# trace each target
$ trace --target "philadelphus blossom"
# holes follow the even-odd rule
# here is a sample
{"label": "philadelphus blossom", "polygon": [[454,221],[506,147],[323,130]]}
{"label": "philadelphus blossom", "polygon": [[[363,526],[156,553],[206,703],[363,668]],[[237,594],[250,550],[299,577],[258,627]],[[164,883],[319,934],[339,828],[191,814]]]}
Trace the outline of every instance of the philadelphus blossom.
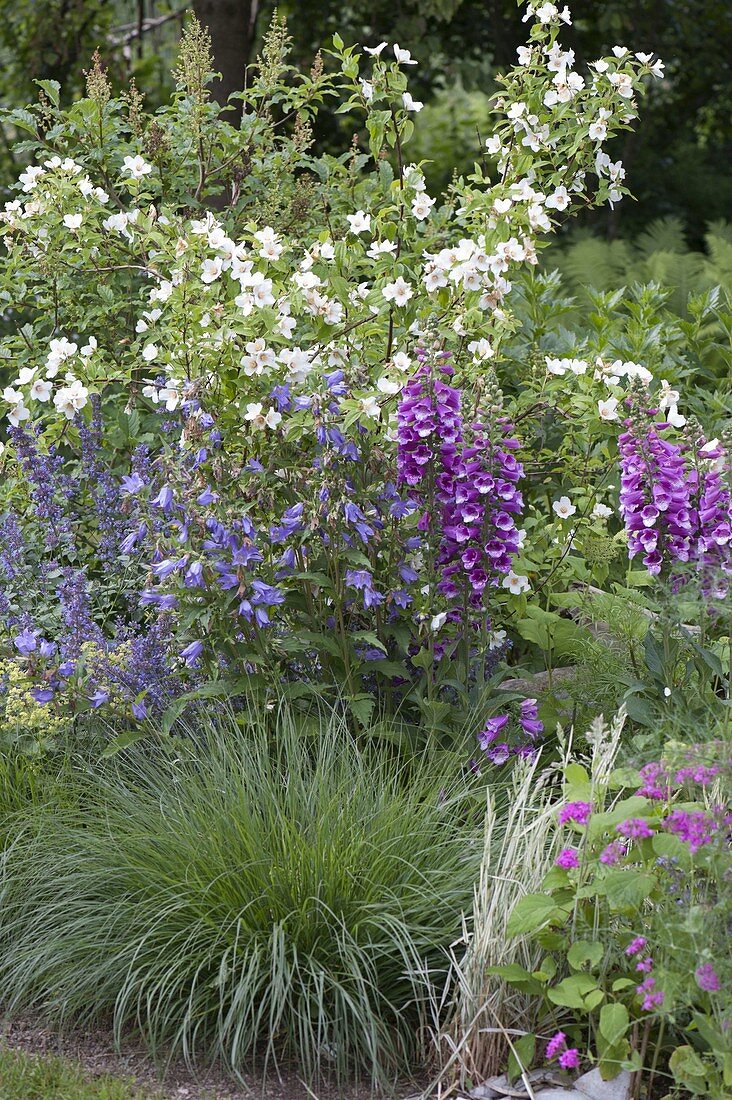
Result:
{"label": "philadelphus blossom", "polygon": [[405,110],[409,112],[417,113],[422,110],[424,104],[420,101],[414,100],[411,94],[407,91],[405,91],[402,96],[403,105]]}
{"label": "philadelphus blossom", "polygon": [[416,219],[421,221],[427,219],[435,202],[436,201],[424,192],[420,192],[412,199],[411,208],[412,214]]}
{"label": "philadelphus blossom", "polygon": [[54,406],[67,417],[70,421],[87,405],[88,391],[79,380],[74,380],[71,384],[58,390],[54,396]]}
{"label": "philadelphus blossom", "polygon": [[373,259],[377,259],[381,256],[386,255],[390,255],[396,252],[396,242],[389,240],[374,241],[367,250],[366,255]]}
{"label": "philadelphus blossom", "polygon": [[398,64],[411,65],[417,65],[417,61],[411,58],[411,52],[407,49],[402,49],[396,42],[393,46],[394,55]]}
{"label": "philadelphus blossom", "polygon": [[568,519],[577,512],[576,506],[572,504],[570,498],[566,496],[562,496],[552,504],[552,508],[556,515],[562,520]]}
{"label": "philadelphus blossom", "polygon": [[405,306],[413,296],[413,289],[408,282],[405,281],[403,277],[399,276],[394,282],[386,284],[382,289],[382,295],[388,301],[393,301],[396,306]]}
{"label": "philadelphus blossom", "polygon": [[77,214],[67,214],[63,216],[63,223],[65,227],[71,230],[78,230],[81,226],[83,219],[83,215],[79,213]]}
{"label": "philadelphus blossom", "polygon": [[359,210],[354,214],[346,216],[349,223],[350,232],[357,234],[365,233],[371,231],[371,216],[362,210]]}
{"label": "philadelphus blossom", "polygon": [[76,343],[69,341],[65,336],[50,340],[50,349],[46,361],[46,376],[50,379],[54,378],[57,374],[61,364],[76,354],[78,347]]}
{"label": "philadelphus blossom", "polygon": [[133,156],[128,156],[124,158],[123,169],[131,178],[138,180],[152,172],[152,166],[144,161],[140,155]]}
{"label": "philadelphus blossom", "polygon": [[45,175],[45,171],[42,167],[31,165],[22,172],[19,176],[19,182],[21,183],[23,192],[28,193],[35,189],[39,179]]}
{"label": "philadelphus blossom", "polygon": [[588,368],[588,364],[585,360],[576,358],[556,358],[547,356],[545,359],[548,373],[559,376],[563,376],[568,371],[576,375],[584,375]]}
{"label": "philadelphus blossom", "polygon": [[40,379],[36,379],[33,383],[30,390],[30,396],[37,401],[44,403],[49,401],[52,393],[52,382]]}
{"label": "philadelphus blossom", "polygon": [[267,260],[276,261],[281,256],[283,249],[279,236],[272,227],[268,226],[262,230],[254,233],[254,238],[261,245],[257,255]]}
{"label": "philadelphus blossom", "polygon": [[513,595],[519,595],[530,590],[530,584],[527,576],[517,574],[511,570],[502,580],[502,587],[506,588]]}
{"label": "philadelphus blossom", "polygon": [[360,406],[362,413],[370,419],[377,421],[381,418],[381,408],[377,400],[374,396],[370,396],[360,399]]}
{"label": "philadelphus blossom", "polygon": [[223,259],[218,256],[213,258],[208,258],[203,261],[201,272],[201,281],[207,284],[211,284],[221,276],[223,269]]}
{"label": "philadelphus blossom", "polygon": [[619,419],[618,408],[619,402],[614,396],[606,399],[600,399],[598,402],[598,412],[601,419],[606,421],[610,421]]}
{"label": "philadelphus blossom", "polygon": [[273,429],[277,427],[282,420],[282,416],[277,409],[271,408],[264,415],[262,403],[249,403],[246,407],[245,420],[251,423],[254,428],[260,430],[267,428]]}
{"label": "philadelphus blossom", "polygon": [[561,185],[553,193],[546,198],[544,204],[547,208],[556,210],[560,212],[568,208],[571,202],[571,198],[565,186]]}

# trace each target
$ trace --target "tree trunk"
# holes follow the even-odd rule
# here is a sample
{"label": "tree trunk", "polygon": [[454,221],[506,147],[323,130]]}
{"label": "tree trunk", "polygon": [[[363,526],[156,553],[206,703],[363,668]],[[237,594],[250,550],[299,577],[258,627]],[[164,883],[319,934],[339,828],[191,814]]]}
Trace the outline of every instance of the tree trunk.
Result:
{"label": "tree trunk", "polygon": [[[243,89],[245,68],[251,59],[259,0],[194,0],[194,11],[201,24],[208,28],[211,36],[215,70],[221,73],[221,79],[212,83],[212,94],[219,103],[226,104],[230,93]],[[236,110],[228,113],[227,118],[232,122],[241,115],[241,102],[235,102],[231,106]]]}

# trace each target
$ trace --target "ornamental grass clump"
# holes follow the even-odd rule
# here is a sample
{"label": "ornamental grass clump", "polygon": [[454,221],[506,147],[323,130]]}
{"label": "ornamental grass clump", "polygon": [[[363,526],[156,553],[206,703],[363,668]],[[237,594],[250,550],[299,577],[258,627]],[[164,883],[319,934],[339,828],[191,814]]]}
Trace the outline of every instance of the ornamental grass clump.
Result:
{"label": "ornamental grass clump", "polygon": [[435,777],[427,763],[411,763],[408,775],[388,758],[360,755],[338,716],[327,717],[314,738],[283,712],[276,722],[231,719],[195,732],[195,746],[157,758],[137,750],[74,780],[84,790],[80,808],[50,807],[22,826],[4,859],[0,939],[0,979],[9,1011],[37,1010],[56,1022],[111,1020],[118,1040],[128,1030],[138,1031],[156,1057],[179,1053],[189,1062],[218,1058],[235,1072],[253,1063],[271,1071],[276,1065],[293,1064],[306,1076],[364,1074],[382,1083],[417,1066],[426,997],[424,974],[444,975],[448,951],[469,911],[481,844],[466,800]]}

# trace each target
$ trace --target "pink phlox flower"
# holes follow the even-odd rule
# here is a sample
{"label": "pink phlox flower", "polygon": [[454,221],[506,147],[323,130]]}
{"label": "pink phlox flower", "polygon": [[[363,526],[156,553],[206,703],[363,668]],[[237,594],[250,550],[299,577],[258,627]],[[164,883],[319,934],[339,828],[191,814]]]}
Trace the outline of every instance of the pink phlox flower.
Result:
{"label": "pink phlox flower", "polygon": [[632,957],[638,954],[644,950],[648,943],[647,938],[643,936],[640,936],[635,938],[626,946],[625,951],[626,956]]}
{"label": "pink phlox flower", "polygon": [[617,825],[616,830],[623,836],[630,839],[642,839],[654,836],[653,830],[643,818],[630,818],[625,821]]}
{"label": "pink phlox flower", "polygon": [[614,865],[626,854],[627,850],[626,846],[622,841],[616,840],[608,844],[599,855],[600,862],[606,865]]}
{"label": "pink phlox flower", "polygon": [[548,1041],[546,1049],[546,1059],[550,1061],[556,1057],[566,1044],[566,1036],[564,1032],[559,1031]]}
{"label": "pink phlox flower", "polygon": [[716,992],[720,990],[721,984],[719,977],[712,964],[706,963],[699,966],[695,971],[695,978],[700,989],[707,992]]}
{"label": "pink phlox flower", "polygon": [[720,771],[719,767],[715,765],[709,766],[701,764],[689,766],[680,769],[675,773],[674,780],[676,784],[681,785],[687,782],[695,783],[703,786],[709,784],[718,775]]}
{"label": "pink phlox flower", "polygon": [[636,989],[637,994],[643,997],[642,1006],[642,1011],[650,1011],[662,1005],[664,1000],[664,992],[655,989],[655,979],[652,977],[647,977]]}
{"label": "pink phlox flower", "polygon": [[559,1064],[561,1068],[566,1070],[578,1068],[580,1063],[579,1052],[577,1048],[570,1048],[563,1052],[559,1057]]}
{"label": "pink phlox flower", "polygon": [[662,765],[656,762],[651,762],[639,770],[643,783],[637,794],[650,799],[666,799],[669,793],[667,773]]}
{"label": "pink phlox flower", "polygon": [[717,823],[712,816],[703,811],[689,811],[677,809],[671,812],[666,819],[665,824],[666,829],[678,837],[689,846],[690,851],[694,854],[713,840],[718,828]]}
{"label": "pink phlox flower", "polygon": [[564,848],[559,854],[554,863],[561,868],[569,870],[579,867],[579,856],[577,850],[570,848]]}
{"label": "pink phlox flower", "polygon": [[558,820],[560,824],[565,824],[570,822],[574,822],[580,825],[585,825],[591,816],[592,810],[592,804],[582,801],[576,801],[567,804],[560,809],[558,815]]}

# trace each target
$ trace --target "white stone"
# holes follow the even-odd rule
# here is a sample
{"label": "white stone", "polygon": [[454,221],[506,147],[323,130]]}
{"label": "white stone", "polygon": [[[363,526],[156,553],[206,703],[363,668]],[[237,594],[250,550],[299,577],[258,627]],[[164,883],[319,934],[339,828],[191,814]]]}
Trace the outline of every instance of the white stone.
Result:
{"label": "white stone", "polygon": [[597,1067],[576,1080],[575,1086],[581,1097],[586,1097],[590,1100],[629,1100],[631,1088],[631,1073],[626,1070],[621,1071],[614,1079],[607,1081],[602,1080],[599,1071]]}
{"label": "white stone", "polygon": [[535,1091],[534,1096],[536,1100],[581,1100],[581,1095],[575,1090],[561,1087],[557,1088],[552,1087]]}

